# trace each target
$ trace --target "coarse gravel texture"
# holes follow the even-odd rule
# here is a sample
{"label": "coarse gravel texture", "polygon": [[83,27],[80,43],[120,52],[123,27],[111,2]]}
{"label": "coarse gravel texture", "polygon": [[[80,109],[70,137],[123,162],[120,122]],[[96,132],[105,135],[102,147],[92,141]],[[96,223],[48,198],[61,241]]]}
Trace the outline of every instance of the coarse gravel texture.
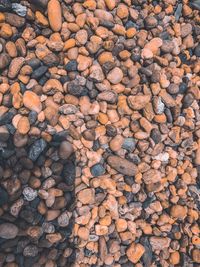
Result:
{"label": "coarse gravel texture", "polygon": [[199,209],[200,205],[200,111],[199,107],[200,93],[200,0],[167,0],[163,1],[141,0],[40,0],[18,1],[0,0],[0,267],[91,267],[171,267],[175,266],[188,267],[200,267]]}

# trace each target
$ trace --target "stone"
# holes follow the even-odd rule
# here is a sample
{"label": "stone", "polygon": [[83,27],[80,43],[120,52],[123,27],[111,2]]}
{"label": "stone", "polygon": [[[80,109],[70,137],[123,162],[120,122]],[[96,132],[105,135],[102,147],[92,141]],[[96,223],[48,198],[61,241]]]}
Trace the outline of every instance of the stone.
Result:
{"label": "stone", "polygon": [[1,207],[8,202],[8,199],[9,197],[7,192],[4,188],[0,187],[0,207]]}
{"label": "stone", "polygon": [[172,207],[170,211],[170,215],[175,218],[178,219],[183,220],[187,215],[187,208],[188,207],[179,205],[176,205],[172,206]]}
{"label": "stone", "polygon": [[143,254],[144,254],[145,250],[144,246],[138,243],[137,244],[133,243],[129,246],[129,247],[126,252],[128,258],[131,262],[135,264],[136,263],[139,261]]}
{"label": "stone", "polygon": [[92,175],[95,177],[97,177],[103,175],[105,172],[105,168],[100,164],[96,164],[92,166],[90,170]]}
{"label": "stone", "polygon": [[62,24],[62,13],[60,4],[58,0],[50,0],[48,3],[47,9],[49,22],[51,27],[53,31],[60,31]]}
{"label": "stone", "polygon": [[58,223],[60,227],[64,227],[68,226],[70,221],[71,215],[72,214],[67,211],[64,212],[59,216],[57,220],[58,220]]}
{"label": "stone", "polygon": [[14,79],[18,74],[25,61],[26,60],[22,57],[17,57],[19,58],[14,58],[11,62],[10,66],[9,67],[8,76],[10,79]]}
{"label": "stone", "polygon": [[192,258],[195,263],[200,263],[200,250],[196,248],[192,251]]}
{"label": "stone", "polygon": [[161,175],[160,171],[153,169],[148,170],[147,172],[143,173],[143,177],[144,183],[148,185],[148,184],[155,183],[159,182],[161,179]]}
{"label": "stone", "polygon": [[63,141],[60,145],[58,154],[60,155],[58,156],[62,159],[67,159],[71,156],[74,151],[73,147],[71,143],[67,141]]}
{"label": "stone", "polygon": [[149,95],[136,95],[134,96],[130,96],[127,98],[128,102],[128,105],[134,110],[139,110],[143,109],[146,105],[146,104],[150,102],[151,96]]}
{"label": "stone", "polygon": [[21,17],[16,14],[10,13],[5,13],[5,16],[6,22],[12,26],[17,27],[15,28],[20,28],[24,26],[26,21],[25,18]]}
{"label": "stone", "polygon": [[117,232],[120,232],[118,233],[122,232],[126,231],[126,230],[128,226],[127,221],[125,219],[119,218],[116,222],[116,228]]}
{"label": "stone", "polygon": [[153,140],[155,143],[156,144],[160,143],[162,139],[162,138],[161,134],[159,130],[155,128],[154,127],[151,131],[150,136]]}
{"label": "stone", "polygon": [[93,204],[95,200],[95,194],[94,189],[88,188],[82,190],[78,193],[77,197],[78,195],[78,199],[82,204],[86,205],[89,204]]}
{"label": "stone", "polygon": [[99,94],[98,93],[97,100],[105,101],[112,104],[116,103],[117,99],[117,94],[113,91],[109,90],[105,90],[107,91],[104,91]]}
{"label": "stone", "polygon": [[28,133],[30,129],[30,125],[29,121],[27,117],[23,116],[24,117],[21,117],[17,125],[17,129],[19,132],[19,133],[24,135]]}
{"label": "stone", "polygon": [[35,141],[31,146],[28,153],[28,156],[32,161],[36,161],[37,159],[40,155],[45,149],[47,145],[46,141],[42,139],[39,139]]}
{"label": "stone", "polygon": [[18,3],[12,3],[12,10],[20,16],[23,17],[25,17],[27,12],[27,7]]}
{"label": "stone", "polygon": [[8,140],[10,135],[8,130],[6,126],[0,126],[0,141],[5,142]]}
{"label": "stone", "polygon": [[17,226],[11,223],[3,223],[1,224],[0,225],[0,237],[6,239],[14,239],[18,234],[19,230]]}
{"label": "stone", "polygon": [[132,138],[125,138],[123,144],[122,143],[122,148],[123,148],[130,152],[133,152],[136,146],[136,141]]}
{"label": "stone", "polygon": [[40,67],[34,70],[31,76],[32,79],[36,79],[37,80],[43,76],[47,71],[48,69],[48,67],[44,66],[40,66]]}
{"label": "stone", "polygon": [[25,247],[23,251],[23,255],[26,257],[36,257],[38,254],[38,249],[36,245],[29,245]]}
{"label": "stone", "polygon": [[117,67],[116,67],[113,69],[108,73],[107,78],[112,84],[116,84],[120,83],[123,77],[123,73],[121,69]]}
{"label": "stone", "polygon": [[37,191],[32,189],[31,187],[25,187],[23,191],[24,198],[28,201],[33,201],[37,196]]}
{"label": "stone", "polygon": [[189,93],[185,95],[183,99],[183,108],[187,108],[190,107],[194,100],[194,98],[193,94]]}
{"label": "stone", "polygon": [[42,105],[40,101],[40,99],[34,92],[30,91],[26,91],[23,96],[23,102],[24,106],[32,111],[34,111],[38,113],[42,110]]}
{"label": "stone", "polygon": [[66,64],[65,69],[68,71],[76,71],[77,69],[77,67],[78,65],[76,60],[72,60],[70,61]]}
{"label": "stone", "polygon": [[170,244],[170,239],[167,237],[159,237],[153,236],[149,238],[150,242],[150,245],[151,243],[152,249],[153,251],[158,250],[160,251],[161,250],[168,248]]}
{"label": "stone", "polygon": [[200,57],[200,44],[199,44],[195,47],[194,52],[195,56]]}
{"label": "stone", "polygon": [[0,70],[4,69],[5,68],[9,65],[11,60],[9,55],[5,53],[0,53]]}
{"label": "stone", "polygon": [[0,0],[0,11],[4,11],[3,12],[11,10],[12,7],[11,2],[10,0]]}
{"label": "stone", "polygon": [[123,175],[134,176],[136,175],[138,171],[137,166],[133,163],[129,161],[126,159],[122,158],[118,156],[109,156],[107,160],[108,164],[109,165],[114,169],[120,173],[125,174]]}

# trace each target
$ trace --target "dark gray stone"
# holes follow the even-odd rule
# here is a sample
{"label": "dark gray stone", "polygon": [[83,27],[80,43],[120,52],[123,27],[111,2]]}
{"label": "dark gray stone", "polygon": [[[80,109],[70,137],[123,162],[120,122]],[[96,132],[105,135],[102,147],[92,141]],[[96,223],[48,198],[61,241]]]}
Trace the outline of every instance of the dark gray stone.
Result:
{"label": "dark gray stone", "polygon": [[44,150],[46,148],[47,144],[45,140],[41,139],[37,140],[31,145],[28,155],[28,156],[32,161],[36,161],[37,159]]}
{"label": "dark gray stone", "polygon": [[90,170],[92,175],[95,177],[103,175],[105,172],[105,171],[104,167],[100,164],[95,164],[97,165],[92,166]]}

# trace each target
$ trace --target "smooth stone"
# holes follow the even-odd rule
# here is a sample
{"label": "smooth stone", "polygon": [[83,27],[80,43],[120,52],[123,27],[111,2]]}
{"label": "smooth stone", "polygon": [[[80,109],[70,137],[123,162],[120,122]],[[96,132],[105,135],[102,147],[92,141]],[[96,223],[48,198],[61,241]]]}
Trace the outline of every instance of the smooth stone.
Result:
{"label": "smooth stone", "polygon": [[90,170],[92,175],[95,177],[100,176],[104,174],[105,174],[105,169],[101,164],[97,164],[93,166],[92,166]]}

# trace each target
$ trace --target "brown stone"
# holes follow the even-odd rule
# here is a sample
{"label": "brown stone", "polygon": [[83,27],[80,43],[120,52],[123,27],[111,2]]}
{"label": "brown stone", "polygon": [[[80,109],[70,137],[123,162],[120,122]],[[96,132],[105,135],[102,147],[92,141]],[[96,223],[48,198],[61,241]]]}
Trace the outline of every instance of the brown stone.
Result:
{"label": "brown stone", "polygon": [[19,132],[19,133],[24,135],[29,132],[30,128],[30,124],[28,118],[24,116],[25,117],[21,117],[17,125],[17,129]]}
{"label": "brown stone", "polygon": [[78,194],[78,199],[81,203],[85,205],[88,204],[93,204],[95,200],[95,194],[94,189],[86,188],[88,189],[85,189],[81,190]]}
{"label": "brown stone", "polygon": [[116,156],[109,156],[107,160],[108,164],[109,165],[114,169],[120,173],[125,174],[123,175],[134,176],[137,172],[137,166],[133,163],[123,158]]}
{"label": "brown stone", "polygon": [[134,110],[140,110],[144,108],[150,101],[151,97],[150,95],[136,95],[134,96],[130,96],[126,99],[128,100],[128,105]]}
{"label": "brown stone", "polygon": [[48,2],[48,6],[47,9],[49,22],[51,27],[53,31],[60,31],[62,24],[62,13],[60,4],[58,0],[51,0]]}
{"label": "brown stone", "polygon": [[42,105],[39,98],[34,92],[30,91],[26,91],[23,96],[23,103],[25,107],[29,109],[37,112],[38,114],[42,109]]}
{"label": "brown stone", "polygon": [[145,250],[144,246],[140,245],[142,244],[136,243],[138,244],[132,243],[129,247],[126,252],[128,258],[131,262],[135,264],[136,263],[139,261],[143,254],[144,254]]}
{"label": "brown stone", "polygon": [[175,205],[173,206],[172,207],[170,213],[171,216],[177,219],[179,219],[183,220],[187,215],[187,208],[188,207],[179,205]]}

